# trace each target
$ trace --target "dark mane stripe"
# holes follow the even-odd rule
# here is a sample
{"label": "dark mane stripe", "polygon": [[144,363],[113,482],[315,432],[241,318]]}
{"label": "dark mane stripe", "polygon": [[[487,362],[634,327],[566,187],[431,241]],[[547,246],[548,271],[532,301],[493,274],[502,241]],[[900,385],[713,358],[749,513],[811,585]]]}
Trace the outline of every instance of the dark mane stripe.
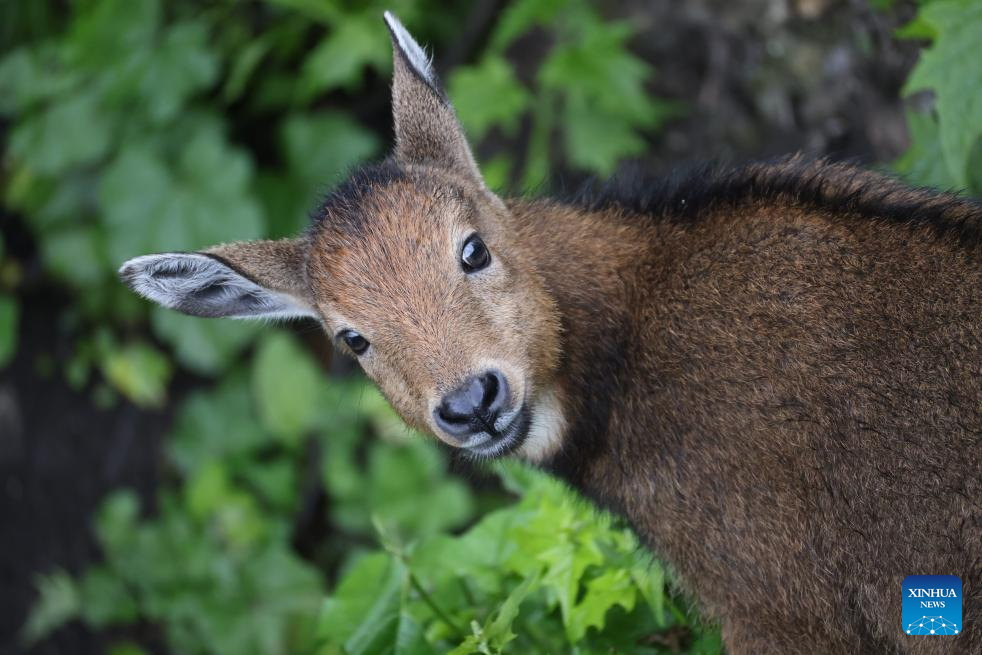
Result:
{"label": "dark mane stripe", "polygon": [[337,227],[345,227],[357,232],[365,217],[362,215],[360,205],[366,194],[384,187],[393,182],[405,180],[407,175],[404,169],[391,157],[378,163],[366,165],[354,170],[345,181],[327,194],[310,215],[311,225],[317,225],[330,215],[333,223],[340,221],[345,224]]}
{"label": "dark mane stripe", "polygon": [[948,192],[909,186],[895,178],[851,165],[793,156],[787,158],[735,167],[705,165],[667,176],[658,177],[641,173],[615,177],[604,183],[588,183],[571,199],[572,203],[593,211],[618,208],[643,215],[691,224],[712,208],[769,202],[813,207],[838,214],[849,214],[877,220],[886,220],[912,226],[928,226],[940,236],[954,235],[965,246],[978,246],[982,241],[982,203]]}

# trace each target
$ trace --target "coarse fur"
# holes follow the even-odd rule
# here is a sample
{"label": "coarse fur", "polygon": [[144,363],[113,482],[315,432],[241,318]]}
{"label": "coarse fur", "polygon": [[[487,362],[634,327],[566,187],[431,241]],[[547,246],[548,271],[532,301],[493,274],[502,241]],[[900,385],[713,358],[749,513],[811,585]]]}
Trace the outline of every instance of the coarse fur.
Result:
{"label": "coarse fur", "polygon": [[[122,266],[121,275],[136,291],[169,307],[200,316],[315,316],[333,336],[356,330],[370,344],[357,359],[405,420],[475,460],[513,453],[554,473],[596,503],[626,517],[653,551],[669,564],[709,618],[719,621],[730,653],[982,653],[982,205],[950,194],[915,188],[873,171],[797,157],[733,168],[704,168],[670,180],[637,179],[628,187],[593,188],[571,200],[502,200],[485,187],[456,118],[423,51],[395,18],[386,14],[395,47],[393,97],[397,144],[390,159],[357,172],[324,201],[307,233],[293,240],[224,245],[202,252],[138,257]],[[491,426],[475,448],[443,432],[432,417],[442,398],[475,373],[497,370],[510,385],[509,409],[496,420],[520,435],[506,440]],[[955,637],[909,637],[901,628],[901,581],[909,574],[957,574],[963,581],[963,631]],[[461,269],[460,249],[476,233],[492,252],[489,266],[471,274]]]}

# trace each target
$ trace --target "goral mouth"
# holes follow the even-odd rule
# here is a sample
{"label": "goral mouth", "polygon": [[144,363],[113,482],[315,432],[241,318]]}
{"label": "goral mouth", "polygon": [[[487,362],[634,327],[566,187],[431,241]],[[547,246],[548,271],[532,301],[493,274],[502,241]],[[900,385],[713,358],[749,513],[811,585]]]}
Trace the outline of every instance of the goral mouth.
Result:
{"label": "goral mouth", "polygon": [[531,422],[531,411],[525,402],[522,407],[507,426],[499,430],[480,433],[482,438],[477,443],[465,445],[463,448],[471,458],[482,460],[489,460],[505,456],[517,450],[526,440]]}

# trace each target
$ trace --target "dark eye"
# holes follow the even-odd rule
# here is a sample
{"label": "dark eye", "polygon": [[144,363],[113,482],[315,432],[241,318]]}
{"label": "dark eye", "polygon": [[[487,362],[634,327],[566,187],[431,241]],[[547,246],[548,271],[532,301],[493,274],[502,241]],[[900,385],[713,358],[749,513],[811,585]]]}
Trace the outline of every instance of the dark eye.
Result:
{"label": "dark eye", "polygon": [[472,234],[465,242],[460,255],[461,265],[463,269],[466,273],[472,273],[487,267],[491,260],[490,254],[482,239],[476,234]]}
{"label": "dark eye", "polygon": [[344,330],[339,336],[356,355],[361,355],[366,351],[370,344],[363,336],[353,330]]}

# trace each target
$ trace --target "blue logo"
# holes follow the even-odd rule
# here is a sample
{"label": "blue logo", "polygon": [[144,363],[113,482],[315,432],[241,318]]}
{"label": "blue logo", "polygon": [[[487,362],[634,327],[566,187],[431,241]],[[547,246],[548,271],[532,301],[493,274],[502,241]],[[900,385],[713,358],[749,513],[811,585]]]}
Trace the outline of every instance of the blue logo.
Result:
{"label": "blue logo", "polygon": [[911,575],[904,579],[902,585],[903,600],[902,609],[902,622],[905,633],[911,635],[958,635],[962,629],[962,584],[959,576],[949,575]]}

